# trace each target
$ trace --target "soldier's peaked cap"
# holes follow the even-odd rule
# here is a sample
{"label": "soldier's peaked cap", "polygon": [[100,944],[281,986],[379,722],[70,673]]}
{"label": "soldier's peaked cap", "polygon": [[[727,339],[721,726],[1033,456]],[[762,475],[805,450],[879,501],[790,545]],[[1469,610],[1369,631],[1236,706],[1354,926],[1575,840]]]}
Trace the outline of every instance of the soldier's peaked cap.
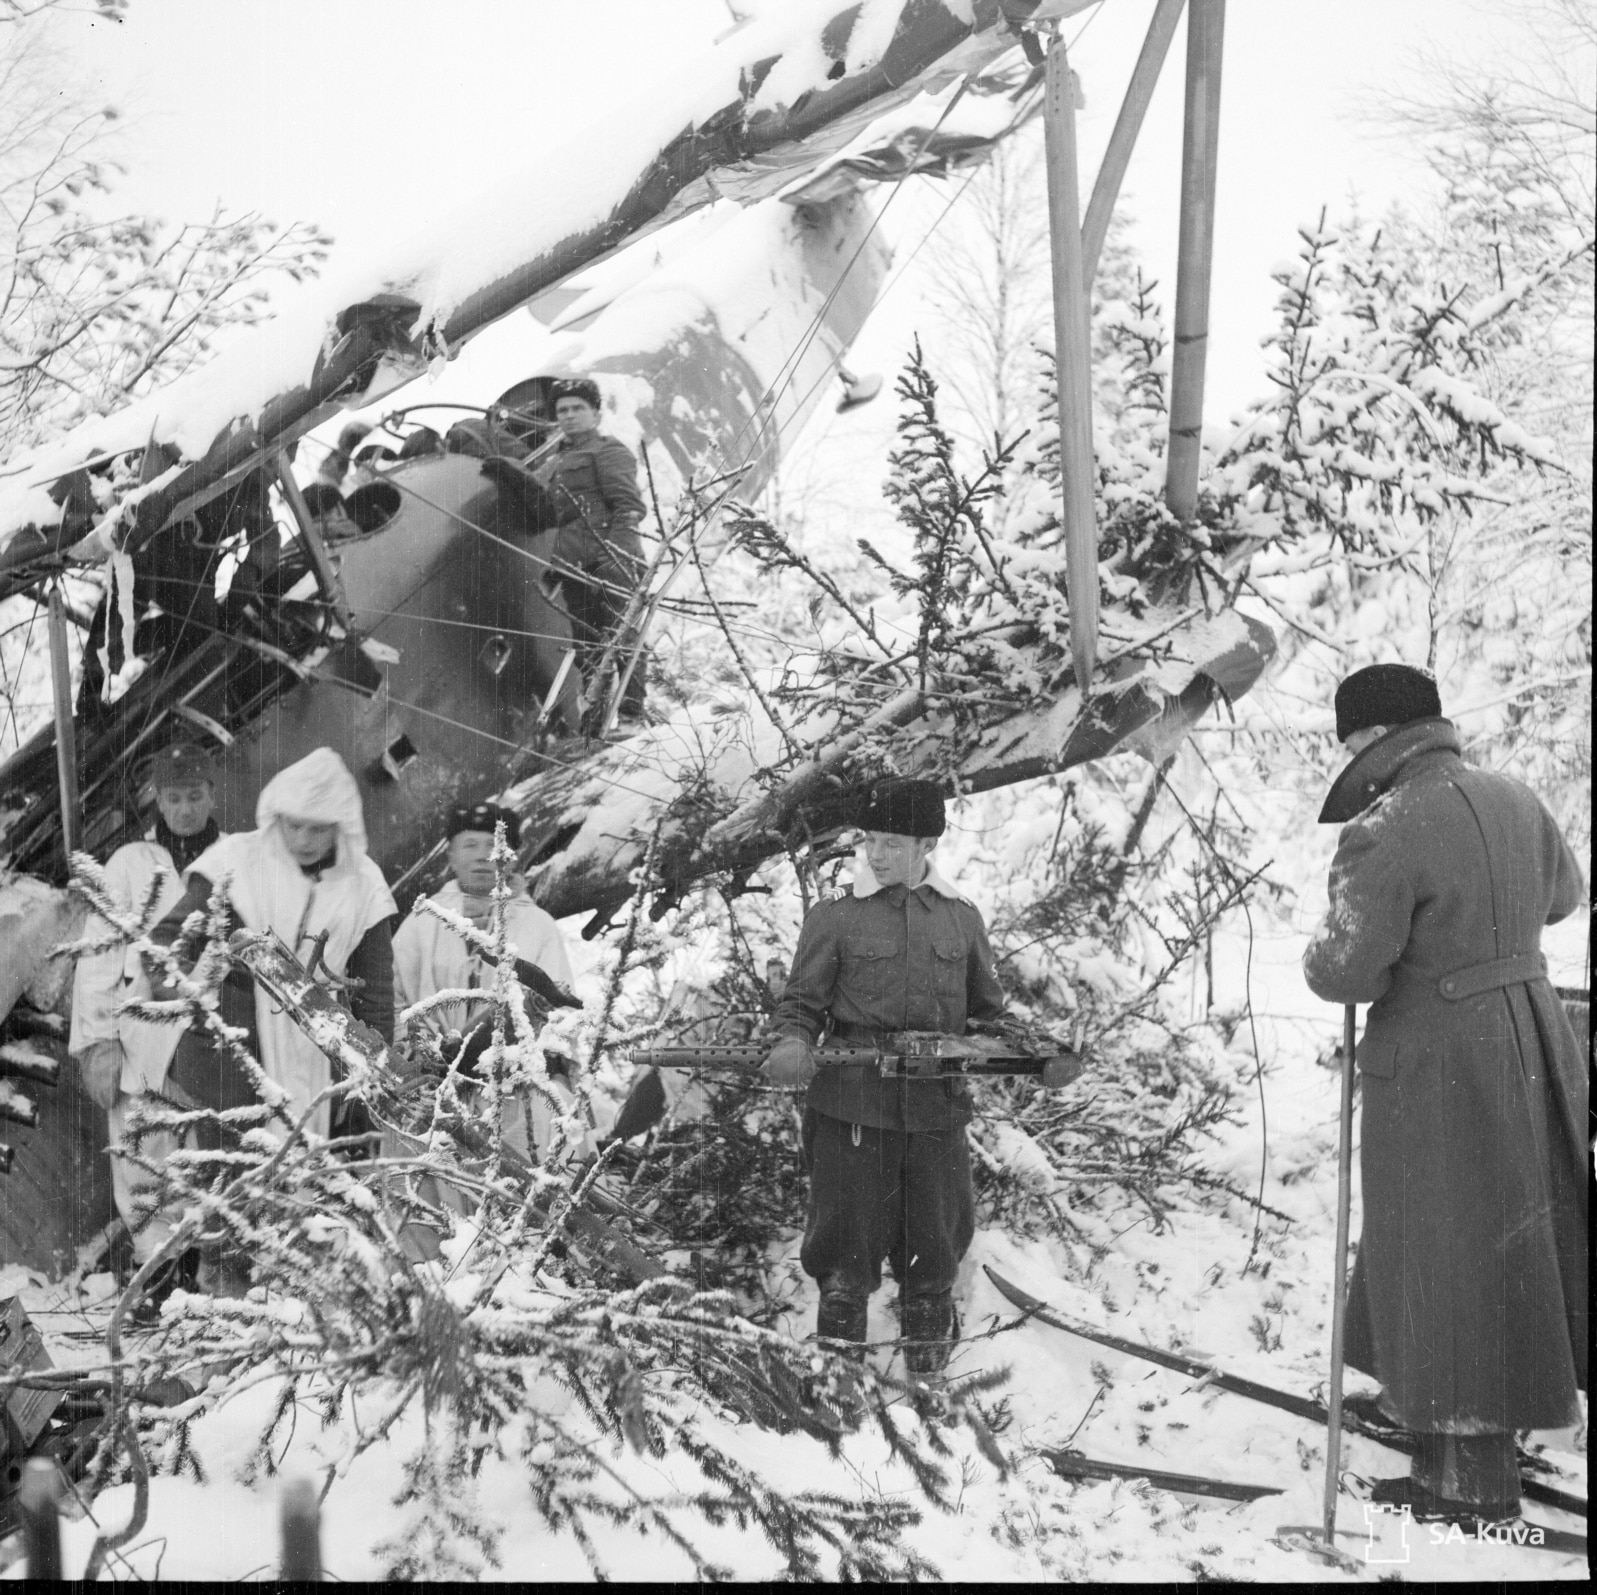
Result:
{"label": "soldier's peaked cap", "polygon": [[583,400],[596,410],[601,408],[601,394],[597,383],[590,378],[562,378],[554,380],[549,401],[556,404],[561,398],[577,398]]}
{"label": "soldier's peaked cap", "polygon": [[149,778],[152,786],[159,788],[203,783],[215,785],[215,770],[213,762],[206,750],[197,744],[182,742],[161,749],[152,757]]}
{"label": "soldier's peaked cap", "polygon": [[862,830],[925,838],[939,838],[947,827],[943,794],[936,784],[927,780],[890,776],[875,783],[865,795],[856,823]]}
{"label": "soldier's peaked cap", "polygon": [[1354,732],[1376,726],[1391,728],[1419,720],[1443,715],[1436,679],[1428,671],[1401,663],[1380,663],[1356,671],[1340,684],[1335,695],[1336,735],[1341,742]]}
{"label": "soldier's peaked cap", "polygon": [[449,812],[446,828],[446,837],[450,840],[463,832],[482,832],[492,835],[498,822],[503,822],[506,830],[506,841],[510,848],[516,849],[520,842],[520,819],[513,811],[485,802],[472,805],[456,805]]}

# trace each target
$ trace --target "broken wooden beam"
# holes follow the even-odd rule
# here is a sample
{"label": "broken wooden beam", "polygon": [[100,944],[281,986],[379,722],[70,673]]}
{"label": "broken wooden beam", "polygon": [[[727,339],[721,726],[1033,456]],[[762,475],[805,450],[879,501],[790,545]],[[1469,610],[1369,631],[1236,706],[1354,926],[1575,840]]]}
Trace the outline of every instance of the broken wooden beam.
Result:
{"label": "broken wooden beam", "polygon": [[[64,852],[67,858],[81,847],[81,808],[79,800],[76,738],[64,602],[59,581],[51,583],[48,602],[48,625],[57,766]],[[132,648],[132,637],[124,638],[125,646]]]}
{"label": "broken wooden beam", "polygon": [[280,1502],[281,1560],[279,1578],[286,1583],[321,1582],[323,1577],[320,1541],[320,1497],[314,1482],[307,1478],[296,1478],[284,1481]]}

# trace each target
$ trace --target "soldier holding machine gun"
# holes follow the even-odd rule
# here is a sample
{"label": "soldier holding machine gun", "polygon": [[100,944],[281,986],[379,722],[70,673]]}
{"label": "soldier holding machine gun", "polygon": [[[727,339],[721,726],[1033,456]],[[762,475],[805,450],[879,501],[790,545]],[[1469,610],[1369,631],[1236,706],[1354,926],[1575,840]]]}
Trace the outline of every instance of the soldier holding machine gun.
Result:
{"label": "soldier holding machine gun", "polygon": [[[965,1127],[972,1115],[969,1090],[957,1071],[885,1068],[875,1061],[818,1068],[815,1045],[823,1033],[850,1048],[877,1045],[888,1055],[902,1031],[940,1032],[937,1042],[963,1036],[970,1022],[998,1028],[1007,1017],[981,913],[943,878],[929,858],[945,828],[944,800],[935,785],[923,780],[890,779],[875,786],[859,823],[866,834],[851,896],[817,904],[806,920],[775,1021],[779,1035],[764,1064],[764,1076],[778,1085],[807,1089],[802,1141],[811,1182],[801,1263],[820,1286],[817,1334],[854,1343],[865,1341],[868,1298],[880,1285],[882,1260],[889,1257],[898,1283],[906,1367],[912,1375],[936,1377],[945,1367],[959,1329],[952,1294],[960,1260],[974,1235],[974,1192]],[[1064,1053],[1031,1065],[1046,1087],[1064,1086],[1080,1074],[1081,1059]]]}
{"label": "soldier holding machine gun", "polygon": [[[395,1008],[403,1010],[442,991],[492,986],[492,971],[482,953],[434,915],[418,909],[411,913],[394,937]],[[489,803],[454,806],[445,822],[451,880],[436,893],[435,903],[486,931],[491,923],[496,875],[493,854],[496,825],[505,825],[507,845],[514,851],[520,840],[520,819],[514,812]],[[505,934],[518,953],[516,976],[550,1006],[569,1006],[575,1002],[567,990],[573,977],[559,925],[529,896],[523,876],[511,876],[512,895],[505,907]],[[465,1072],[491,1039],[493,1008],[484,1001],[447,1003],[419,1017],[417,1023],[445,1044],[453,1031],[460,1036],[454,1045],[463,1049],[462,1068]],[[549,1143],[551,1111],[539,1098],[530,1103],[532,1122],[528,1123],[524,1103],[514,1099],[506,1106],[505,1135],[516,1151],[535,1160]]]}

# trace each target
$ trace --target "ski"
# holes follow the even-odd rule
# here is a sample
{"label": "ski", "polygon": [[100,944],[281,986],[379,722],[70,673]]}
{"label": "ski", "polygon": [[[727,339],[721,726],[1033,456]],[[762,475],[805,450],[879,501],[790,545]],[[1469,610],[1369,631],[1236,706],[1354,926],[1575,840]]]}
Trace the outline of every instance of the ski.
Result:
{"label": "ski", "polygon": [[[1283,1488],[1167,1471],[1150,1467],[1099,1460],[1069,1449],[1043,1448],[1038,1452],[1060,1477],[1081,1482],[1140,1480],[1163,1491],[1247,1504],[1263,1498],[1285,1494]],[[1468,1529],[1439,1524],[1420,1524],[1445,1536],[1442,1542],[1507,1545],[1559,1554],[1586,1556],[1588,1548],[1586,1536],[1522,1518],[1501,1524]],[[1315,1530],[1282,1530],[1283,1536],[1294,1535],[1294,1542],[1283,1547],[1325,1552]],[[1332,1554],[1339,1561],[1347,1560],[1340,1550]]]}
{"label": "ski", "polygon": [[[1214,1388],[1233,1393],[1324,1426],[1330,1414],[1322,1403],[1226,1372],[1201,1359],[1150,1347],[1063,1317],[986,1265],[984,1270],[997,1289],[1018,1309],[1048,1325],[1130,1356],[1182,1373]],[[1343,1411],[1343,1427],[1407,1455],[1415,1453],[1417,1438],[1407,1430],[1369,1423],[1357,1415]],[[1587,1498],[1531,1478],[1523,1483],[1524,1498],[1582,1516],[1587,1514]],[[1518,1457],[1522,1468],[1562,1476],[1556,1465],[1521,1449]]]}
{"label": "ski", "polygon": [[1238,1502],[1249,1502],[1268,1496],[1284,1494],[1280,1488],[1170,1472],[1141,1466],[1101,1461],[1072,1450],[1044,1448],[1040,1453],[1060,1477],[1091,1481],[1116,1480],[1142,1480],[1159,1489]]}

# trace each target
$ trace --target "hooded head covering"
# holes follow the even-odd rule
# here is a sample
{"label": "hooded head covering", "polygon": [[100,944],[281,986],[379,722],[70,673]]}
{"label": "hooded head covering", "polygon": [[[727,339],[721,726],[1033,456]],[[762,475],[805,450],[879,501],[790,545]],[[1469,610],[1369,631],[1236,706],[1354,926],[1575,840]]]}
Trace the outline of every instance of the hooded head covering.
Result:
{"label": "hooded head covering", "polygon": [[[213,884],[228,880],[229,900],[242,929],[274,932],[296,957],[305,958],[320,939],[323,965],[330,974],[341,977],[366,931],[398,911],[379,867],[368,855],[359,787],[340,757],[324,746],[277,774],[262,791],[256,807],[257,830],[221,838],[190,869]],[[261,1062],[270,1078],[288,1092],[296,1112],[306,1109],[328,1085],[331,1066],[319,1047],[257,984],[254,1004]],[[279,821],[285,817],[338,826],[338,847],[332,868],[312,874],[302,869],[288,851]],[[323,1102],[312,1125],[319,1134],[328,1134],[329,1109]]]}
{"label": "hooded head covering", "polygon": [[353,775],[333,749],[321,747],[279,773],[262,790],[256,808],[256,827],[263,832],[275,827],[281,817],[339,826],[338,864],[343,865],[366,854],[367,844],[360,791]]}

